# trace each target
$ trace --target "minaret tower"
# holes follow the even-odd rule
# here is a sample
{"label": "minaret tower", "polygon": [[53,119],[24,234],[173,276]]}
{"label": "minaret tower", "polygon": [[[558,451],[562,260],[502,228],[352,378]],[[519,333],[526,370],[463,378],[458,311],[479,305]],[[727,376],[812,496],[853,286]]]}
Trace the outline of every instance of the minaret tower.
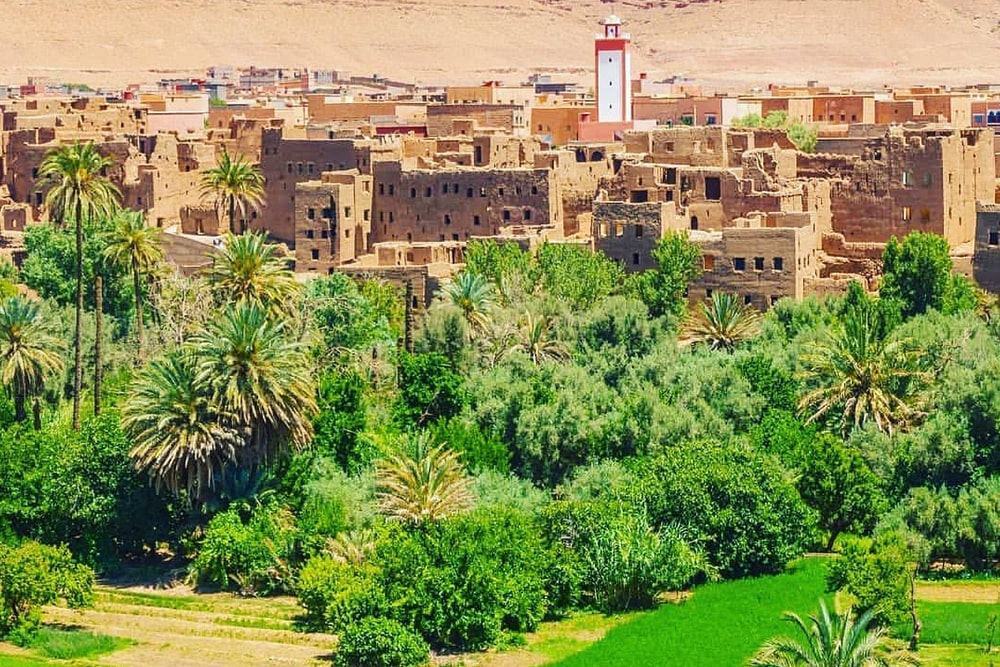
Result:
{"label": "minaret tower", "polygon": [[603,34],[596,35],[595,46],[596,70],[596,100],[598,112],[598,123],[626,123],[632,121],[631,81],[630,76],[630,34],[622,32],[621,20],[614,14],[599,23],[603,26]]}

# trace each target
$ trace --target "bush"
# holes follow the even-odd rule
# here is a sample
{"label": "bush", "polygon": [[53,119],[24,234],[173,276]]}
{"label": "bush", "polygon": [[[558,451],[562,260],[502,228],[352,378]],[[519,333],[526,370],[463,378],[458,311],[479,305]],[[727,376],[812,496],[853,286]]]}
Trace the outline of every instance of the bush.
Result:
{"label": "bush", "polygon": [[340,638],[334,663],[338,667],[418,667],[428,664],[430,660],[429,649],[426,643],[414,632],[394,620],[383,618],[367,618],[345,630]]}
{"label": "bush", "polygon": [[400,533],[378,546],[374,563],[382,569],[382,581],[392,617],[417,630],[433,647],[460,650],[477,650],[494,645],[505,631],[532,631],[545,615],[548,607],[546,589],[546,548],[539,532],[528,517],[508,509],[494,508],[428,525],[418,531]]}
{"label": "bush", "polygon": [[296,539],[293,517],[287,510],[276,505],[261,505],[253,510],[248,521],[244,521],[237,509],[230,509],[215,516],[209,523],[190,570],[192,579],[199,585],[211,585],[248,595],[276,593],[286,590],[290,580],[288,561],[294,550]]}
{"label": "bush", "polygon": [[465,402],[461,377],[452,370],[449,361],[444,355],[435,352],[420,354],[401,353],[398,363],[398,374],[399,394],[394,407],[394,415],[402,427],[423,426],[438,419],[451,417],[459,413]]}
{"label": "bush", "polygon": [[37,630],[40,618],[39,607],[64,599],[69,607],[77,608],[91,604],[94,574],[91,569],[74,561],[66,546],[53,547],[33,542],[26,542],[18,547],[0,546],[0,638],[12,637],[20,643],[27,643]]}
{"label": "bush", "polygon": [[306,611],[304,621],[309,631],[338,633],[370,616],[381,616],[387,611],[387,603],[379,582],[377,569],[366,564],[352,566],[324,555],[313,558],[305,565],[298,576],[296,592],[300,604]]}
{"label": "bush", "polygon": [[905,536],[895,532],[878,534],[874,539],[862,538],[845,539],[841,557],[831,561],[827,578],[827,588],[831,591],[844,591],[852,595],[857,601],[857,606],[863,611],[876,610],[876,622],[887,626],[906,618],[909,606],[910,578],[911,574],[910,555]]}

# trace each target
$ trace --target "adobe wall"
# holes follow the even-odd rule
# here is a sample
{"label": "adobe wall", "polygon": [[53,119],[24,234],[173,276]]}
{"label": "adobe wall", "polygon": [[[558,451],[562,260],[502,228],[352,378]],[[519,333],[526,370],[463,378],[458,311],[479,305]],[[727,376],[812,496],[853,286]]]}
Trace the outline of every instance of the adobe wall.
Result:
{"label": "adobe wall", "polygon": [[652,253],[660,239],[667,230],[678,228],[674,204],[660,203],[636,203],[609,201],[594,201],[591,222],[591,235],[594,249],[619,262],[627,272],[638,272],[656,268],[657,264],[653,258]]}
{"label": "adobe wall", "polygon": [[719,127],[674,127],[672,128],[656,128],[652,130],[628,132],[624,133],[626,153],[647,153],[651,162],[666,164],[726,168],[740,166],[742,153],[755,147],[752,134],[742,131],[734,131]]}
{"label": "adobe wall", "polygon": [[312,140],[284,139],[281,128],[263,130],[261,171],[265,179],[265,204],[260,219],[251,222],[251,229],[265,229],[270,235],[294,248],[295,238],[295,188],[298,183],[318,179],[323,172],[357,169],[364,174],[371,174],[371,142],[364,140],[341,139],[327,140]]}
{"label": "adobe wall", "polygon": [[432,137],[455,135],[455,122],[474,121],[476,126],[486,128],[496,128],[512,134],[525,126],[524,108],[516,105],[474,104],[446,104],[427,106],[427,135]]}
{"label": "adobe wall", "polygon": [[978,206],[973,265],[973,277],[980,287],[995,294],[1000,294],[1000,205],[993,203],[983,203]]}
{"label": "adobe wall", "polygon": [[371,246],[372,204],[372,176],[360,174],[356,170],[349,172],[330,172],[323,174],[322,179],[298,183],[295,190],[295,271],[327,273],[340,264],[351,262],[369,252]]}
{"label": "adobe wall", "polygon": [[520,226],[527,228],[554,227],[561,232],[563,223],[562,206],[557,184],[550,171],[543,169],[471,169],[455,168],[439,170],[403,170],[399,163],[378,163],[375,168],[375,188],[373,242],[398,241],[463,241],[473,236],[498,235],[503,227]]}

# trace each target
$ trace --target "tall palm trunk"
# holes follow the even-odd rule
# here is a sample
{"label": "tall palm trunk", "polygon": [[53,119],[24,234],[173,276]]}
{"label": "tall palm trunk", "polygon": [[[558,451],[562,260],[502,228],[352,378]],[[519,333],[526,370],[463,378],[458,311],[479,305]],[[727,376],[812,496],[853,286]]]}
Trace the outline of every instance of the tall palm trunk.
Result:
{"label": "tall palm trunk", "polygon": [[132,270],[135,296],[136,318],[138,349],[139,358],[141,359],[144,341],[143,316],[143,306],[140,282],[140,272],[137,260],[133,256],[132,265]]}
{"label": "tall palm trunk", "polygon": [[81,199],[76,200],[76,309],[74,343],[74,384],[72,426],[75,431],[80,429],[80,405],[82,389],[82,316],[84,303],[83,298],[83,268],[82,263],[83,241],[82,219],[83,211]]}
{"label": "tall palm trunk", "polygon": [[15,420],[15,421],[20,422],[25,421],[27,417],[26,406],[26,394],[23,385],[20,381],[15,380],[14,385]]}
{"label": "tall palm trunk", "polygon": [[96,324],[95,349],[94,400],[94,415],[98,417],[101,413],[101,406],[103,375],[102,344],[103,316],[103,278],[99,275],[95,277],[95,303],[96,309],[95,316]]}
{"label": "tall palm trunk", "polygon": [[238,233],[236,229],[235,222],[235,217],[236,209],[235,200],[231,195],[229,201],[229,226],[231,233],[236,234]]}

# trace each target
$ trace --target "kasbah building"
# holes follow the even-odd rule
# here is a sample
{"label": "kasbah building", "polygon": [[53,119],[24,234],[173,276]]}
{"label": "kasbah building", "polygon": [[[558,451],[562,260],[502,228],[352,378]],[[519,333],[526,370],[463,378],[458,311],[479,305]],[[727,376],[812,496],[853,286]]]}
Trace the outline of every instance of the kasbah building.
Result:
{"label": "kasbah building", "polygon": [[[122,192],[125,206],[145,213],[150,224],[162,228],[168,256],[184,274],[203,268],[228,224],[198,190],[201,175],[225,150],[259,163],[266,180],[266,204],[248,215],[246,225],[285,245],[298,273],[318,276],[336,271],[381,277],[406,287],[417,310],[427,306],[439,286],[460,269],[469,240],[494,239],[532,249],[544,243],[578,243],[609,255],[631,272],[654,268],[651,252],[664,233],[682,229],[701,247],[704,272],[688,290],[694,302],[724,290],[763,310],[780,299],[841,292],[854,280],[876,289],[882,251],[888,240],[916,230],[940,234],[949,241],[957,270],[975,277],[985,289],[1000,291],[1000,212],[994,132],[1000,125],[1000,92],[989,88],[844,91],[815,86],[777,87],[747,95],[712,95],[687,82],[631,79],[630,34],[617,16],[603,20],[594,41],[595,73],[593,92],[538,76],[523,86],[498,83],[437,89],[332,71],[213,68],[200,80],[168,81],[105,94],[73,94],[35,79],[20,87],[0,86],[0,249],[16,261],[23,257],[23,229],[47,217],[37,170],[47,151],[63,142],[92,141],[115,162],[109,176]],[[775,112],[819,129],[815,152],[798,152],[783,130],[732,127],[734,117]]]}

